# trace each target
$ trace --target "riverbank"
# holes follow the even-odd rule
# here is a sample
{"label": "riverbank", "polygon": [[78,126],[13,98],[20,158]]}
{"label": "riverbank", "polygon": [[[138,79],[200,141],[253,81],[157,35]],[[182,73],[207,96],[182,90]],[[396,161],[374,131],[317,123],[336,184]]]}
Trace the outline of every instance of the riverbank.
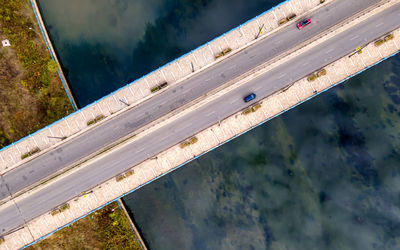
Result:
{"label": "riverbank", "polygon": [[129,225],[129,221],[122,210],[118,205],[116,201],[97,211],[90,214],[84,218],[58,231],[41,241],[28,247],[29,250],[52,249],[128,249],[137,250],[141,249],[137,240]]}
{"label": "riverbank", "polygon": [[57,73],[57,63],[53,61],[47,49],[43,39],[32,8],[28,0],[18,0],[14,1],[0,0],[0,40],[7,39],[11,42],[11,47],[0,47],[0,104],[0,148],[1,148],[41,128],[58,120],[74,111]]}

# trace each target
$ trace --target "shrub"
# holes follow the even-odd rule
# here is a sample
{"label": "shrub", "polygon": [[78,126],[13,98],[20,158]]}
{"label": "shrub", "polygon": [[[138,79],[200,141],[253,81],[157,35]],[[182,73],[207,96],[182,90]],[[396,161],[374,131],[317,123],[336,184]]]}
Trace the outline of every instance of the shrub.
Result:
{"label": "shrub", "polygon": [[131,170],[125,173],[126,178],[127,177],[128,177],[134,174],[134,170]]}
{"label": "shrub", "polygon": [[59,213],[60,213],[59,209],[54,209],[56,210],[51,211],[51,215],[54,216]]}
{"label": "shrub", "polygon": [[383,44],[384,42],[385,41],[381,39],[376,41],[375,41],[374,45],[375,43],[375,46],[379,46]]}
{"label": "shrub", "polygon": [[283,18],[285,19],[282,19],[279,21],[279,25],[281,25],[285,24],[288,20],[287,18]]}
{"label": "shrub", "polygon": [[124,175],[120,175],[116,177],[116,181],[118,182],[124,179],[126,177]]}
{"label": "shrub", "polygon": [[394,38],[393,34],[390,34],[384,37],[384,41],[388,41],[393,39]]}
{"label": "shrub", "polygon": [[59,209],[60,213],[61,212],[65,210],[70,208],[70,206],[67,202],[66,204],[62,205]]}
{"label": "shrub", "polygon": [[227,48],[222,51],[223,55],[225,55],[233,50],[231,48]]}
{"label": "shrub", "polygon": [[313,74],[309,76],[308,76],[307,80],[311,82],[312,81],[313,81],[318,77],[314,74]]}
{"label": "shrub", "polygon": [[215,59],[219,58],[219,57],[223,56],[232,51],[232,49],[228,47],[229,48],[227,48],[215,55]]}
{"label": "shrub", "polygon": [[1,245],[4,241],[4,238],[2,237],[0,237],[0,243]]}
{"label": "shrub", "polygon": [[320,0],[320,4],[323,4],[325,1],[326,0]]}
{"label": "shrub", "polygon": [[292,13],[294,14],[289,15],[287,19],[290,20],[294,19],[296,16],[296,14]]}
{"label": "shrub", "polygon": [[151,88],[151,93],[153,93],[158,91],[162,88],[160,86],[156,86],[156,87]]}
{"label": "shrub", "polygon": [[196,137],[191,137],[193,138],[189,139],[189,143],[192,144],[196,143],[198,140],[198,138]]}
{"label": "shrub", "polygon": [[324,69],[320,70],[317,74],[318,77],[325,75],[326,75],[326,71],[327,70]]}
{"label": "shrub", "polygon": [[163,82],[163,83],[159,85],[161,89],[167,87],[168,85],[168,83],[167,82]]}
{"label": "shrub", "polygon": [[188,140],[181,143],[180,146],[182,148],[184,148],[188,146],[197,142],[198,140],[198,138],[197,137],[193,137]]}
{"label": "shrub", "polygon": [[185,141],[181,143],[180,146],[181,148],[185,148],[186,146],[190,145],[190,143],[186,141]]}
{"label": "shrub", "polygon": [[252,112],[254,112],[258,110],[260,107],[261,109],[261,104],[258,103],[254,105],[251,109]]}
{"label": "shrub", "polygon": [[21,154],[21,159],[24,159],[36,153],[42,151],[37,147],[32,150],[22,155]]}
{"label": "shrub", "polygon": [[102,114],[99,115],[93,119],[88,121],[87,124],[87,126],[91,125],[98,122],[99,121],[105,118],[106,117]]}
{"label": "shrub", "polygon": [[244,115],[247,115],[251,113],[251,111],[252,113],[251,108],[249,108],[245,110],[241,113]]}

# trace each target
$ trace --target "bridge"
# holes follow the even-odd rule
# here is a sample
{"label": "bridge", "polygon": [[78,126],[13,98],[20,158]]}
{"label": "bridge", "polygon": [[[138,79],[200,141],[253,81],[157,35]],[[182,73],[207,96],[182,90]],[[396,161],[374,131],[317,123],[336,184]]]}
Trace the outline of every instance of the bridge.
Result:
{"label": "bridge", "polygon": [[[213,63],[204,67],[193,66],[190,74],[164,88],[152,86],[155,92],[131,102],[114,94],[110,98],[123,107],[120,111],[101,116],[105,112],[97,102],[85,108],[89,113],[96,108],[101,111],[99,115],[80,113],[88,127],[69,136],[50,134],[65,140],[56,141],[36,153],[29,149],[27,158],[16,161],[14,155],[3,169],[0,187],[0,233],[6,241],[0,246],[23,246],[99,207],[173,170],[190,160],[293,107],[385,58],[399,51],[400,37],[400,4],[398,0],[386,1],[371,0],[359,1],[333,0],[321,4],[315,1],[307,8],[300,8],[296,18],[274,18],[277,26],[265,31],[262,24],[268,23],[264,15],[277,15],[273,13],[263,15],[253,20],[257,28],[250,42],[236,48],[225,46],[211,53]],[[306,16],[312,18],[312,24],[300,31],[296,27],[296,22]],[[252,103],[244,103],[242,98],[249,93],[256,93],[257,97]],[[246,37],[246,29],[242,27],[231,32]],[[285,3],[288,10],[302,1],[290,1]],[[38,142],[31,139],[32,149],[38,148]],[[282,16],[290,17],[292,12],[284,11]],[[16,143],[17,149],[8,148],[22,154]],[[132,92],[131,86],[123,91]]]}

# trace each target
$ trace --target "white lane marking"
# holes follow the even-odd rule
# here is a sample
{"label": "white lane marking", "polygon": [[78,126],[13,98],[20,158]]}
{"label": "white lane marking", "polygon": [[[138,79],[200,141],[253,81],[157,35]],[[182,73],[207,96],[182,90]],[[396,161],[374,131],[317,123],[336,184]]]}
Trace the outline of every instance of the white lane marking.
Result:
{"label": "white lane marking", "polygon": [[327,54],[328,54],[334,50],[333,48],[330,49],[325,52]]}
{"label": "white lane marking", "polygon": [[358,35],[357,35],[349,40],[351,40],[351,41],[356,39],[360,36]]}
{"label": "white lane marking", "polygon": [[205,115],[207,117],[211,116],[215,114],[215,112],[211,112]]}
{"label": "white lane marking", "polygon": [[279,79],[283,78],[286,74],[287,73],[282,73],[284,74],[280,75],[278,79]]}
{"label": "white lane marking", "polygon": [[382,26],[384,23],[380,23],[375,26],[377,27]]}
{"label": "white lane marking", "polygon": [[230,104],[234,104],[237,100],[236,99],[232,99],[230,102]]}

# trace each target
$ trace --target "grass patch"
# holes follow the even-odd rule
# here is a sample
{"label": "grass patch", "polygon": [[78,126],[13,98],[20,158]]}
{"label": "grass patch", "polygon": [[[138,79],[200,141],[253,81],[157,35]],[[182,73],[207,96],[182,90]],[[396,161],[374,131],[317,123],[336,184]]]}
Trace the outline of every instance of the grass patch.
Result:
{"label": "grass patch", "polygon": [[37,146],[36,148],[35,148],[32,150],[22,155],[21,154],[21,159],[24,159],[31,156],[32,155],[41,151]]}
{"label": "grass patch", "polygon": [[100,115],[99,115],[93,119],[88,121],[87,124],[87,126],[94,124],[105,118],[106,117],[102,114]]}
{"label": "grass patch", "polygon": [[184,148],[192,144],[196,144],[194,143],[198,142],[198,138],[197,137],[193,137],[181,143],[180,146],[182,148]]}
{"label": "grass patch", "polygon": [[88,215],[87,216],[56,232],[50,236],[35,244],[26,248],[31,250],[54,249],[126,249],[139,250],[141,249],[134,234],[130,228],[128,219],[115,201],[101,209]]}
{"label": "grass patch", "polygon": [[11,46],[6,48],[0,48],[0,99],[3,104],[0,110],[0,148],[5,146],[56,121],[72,112],[73,110],[57,72],[58,67],[57,63],[52,60],[45,44],[38,26],[30,3],[26,0],[0,0],[0,36],[10,40]]}

